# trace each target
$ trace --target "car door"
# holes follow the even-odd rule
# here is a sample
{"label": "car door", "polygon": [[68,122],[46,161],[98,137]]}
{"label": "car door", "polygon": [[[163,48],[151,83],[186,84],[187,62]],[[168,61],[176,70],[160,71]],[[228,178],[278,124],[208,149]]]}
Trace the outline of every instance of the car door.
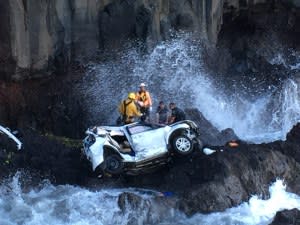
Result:
{"label": "car door", "polygon": [[135,152],[136,161],[148,159],[167,153],[166,134],[166,128],[168,127],[154,127],[150,125],[140,124],[138,124],[132,127],[128,127],[129,135],[130,133],[132,144],[133,149]]}

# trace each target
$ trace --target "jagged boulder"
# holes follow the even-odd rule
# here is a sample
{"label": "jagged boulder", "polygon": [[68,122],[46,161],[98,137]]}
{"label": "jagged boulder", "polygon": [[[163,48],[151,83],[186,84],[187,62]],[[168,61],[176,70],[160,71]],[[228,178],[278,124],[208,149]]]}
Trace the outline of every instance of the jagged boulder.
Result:
{"label": "jagged boulder", "polygon": [[[277,150],[281,152],[285,155],[288,156],[294,160],[299,164],[300,162],[300,150],[299,146],[300,134],[300,123],[294,125],[290,132],[288,133],[286,138],[287,140],[283,142],[279,141],[274,143],[274,146],[277,146],[272,148],[273,150]],[[300,178],[299,174],[295,174],[294,180],[291,180],[289,188],[289,192],[290,191],[300,194]]]}
{"label": "jagged boulder", "polygon": [[[150,205],[149,201],[146,200],[140,196],[137,195],[129,192],[125,192],[121,194],[120,194],[118,198],[118,205],[122,212],[128,211],[129,210],[133,210],[135,211],[142,207],[141,206],[141,205],[145,205],[145,208],[150,206]],[[142,210],[144,210],[143,208]]]}
{"label": "jagged boulder", "polygon": [[189,109],[185,109],[185,111],[189,119],[195,121],[199,128],[201,136],[201,139],[204,145],[223,145],[227,142],[231,140],[238,140],[239,138],[234,132],[233,130],[229,128],[224,130],[220,131],[209,122],[198,109],[194,108],[187,108]]}
{"label": "jagged boulder", "polygon": [[[133,186],[154,188],[162,190],[174,191],[179,197],[178,206],[182,211],[189,215],[199,212],[223,211],[227,208],[235,206],[247,200],[254,194],[258,194],[266,198],[269,196],[268,187],[278,178],[284,179],[288,186],[288,190],[299,194],[300,176],[299,178],[300,165],[292,156],[284,153],[285,146],[290,146],[289,140],[285,142],[277,142],[266,144],[250,144],[243,142],[239,142],[239,147],[230,147],[229,145],[219,146],[217,153],[208,156],[204,155],[200,152],[196,152],[192,155],[187,157],[174,158],[173,162],[163,169],[156,173],[141,176],[131,177],[126,177],[123,182],[126,186]],[[290,133],[299,132],[298,124]],[[298,145],[293,145],[296,149]]]}
{"label": "jagged boulder", "polygon": [[300,123],[299,123],[295,125],[294,125],[290,132],[287,134],[285,142],[277,142],[280,146],[279,150],[285,154],[290,156],[294,158],[299,164],[300,162],[300,151],[299,147],[300,133]]}
{"label": "jagged boulder", "polygon": [[[217,155],[216,159],[209,159],[218,161],[220,173],[214,175],[213,179],[208,182],[187,188],[184,192],[180,207],[183,211],[190,215],[200,211],[202,212],[221,211],[225,210],[227,208],[238,205],[247,200],[254,194],[259,194],[265,197],[268,197],[268,186],[278,178],[282,178],[291,186],[295,184],[294,179],[297,178],[300,171],[300,165],[294,162],[296,161],[278,151],[272,151],[270,146],[244,145],[233,150],[225,150]],[[299,177],[296,181],[299,182]],[[209,170],[211,168],[205,168]]]}
{"label": "jagged boulder", "polygon": [[285,210],[278,212],[277,212],[275,217],[270,225],[296,225],[300,224],[300,211],[297,209],[294,209],[290,210]]}
{"label": "jagged boulder", "polygon": [[125,193],[120,194],[118,198],[118,205],[124,215],[125,213],[128,220],[124,221],[127,225],[140,224],[157,224],[161,222],[166,218],[173,216],[172,208],[176,208],[176,204],[177,200],[176,198],[169,198],[164,196],[162,192],[160,196],[158,192],[147,193],[143,193],[148,195],[148,198],[143,197],[135,193],[127,192],[123,192]]}

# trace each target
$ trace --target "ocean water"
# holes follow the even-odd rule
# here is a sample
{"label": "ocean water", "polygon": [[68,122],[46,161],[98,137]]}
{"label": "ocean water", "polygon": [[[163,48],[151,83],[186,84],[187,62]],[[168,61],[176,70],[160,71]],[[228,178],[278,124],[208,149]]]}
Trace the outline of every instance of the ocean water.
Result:
{"label": "ocean water", "polygon": [[[296,208],[300,210],[300,197],[292,193],[287,192],[283,180],[278,180],[269,186],[270,198],[263,200],[258,196],[252,196],[248,202],[245,202],[235,208],[230,208],[223,212],[219,212],[208,214],[196,214],[191,217],[188,217],[178,210],[171,207],[163,210],[155,204],[154,196],[157,196],[157,191],[130,188],[126,189],[107,189],[91,190],[80,187],[68,185],[63,185],[55,186],[46,181],[38,187],[27,190],[22,189],[19,181],[24,178],[18,172],[14,177],[2,183],[0,187],[0,225],[7,225],[86,225],[103,224],[107,225],[124,224],[154,224],[167,225],[176,224],[227,225],[266,225],[271,222],[277,211]],[[134,209],[128,206],[128,210],[122,211],[118,205],[118,196],[125,191],[133,193],[140,196],[144,200]]]}

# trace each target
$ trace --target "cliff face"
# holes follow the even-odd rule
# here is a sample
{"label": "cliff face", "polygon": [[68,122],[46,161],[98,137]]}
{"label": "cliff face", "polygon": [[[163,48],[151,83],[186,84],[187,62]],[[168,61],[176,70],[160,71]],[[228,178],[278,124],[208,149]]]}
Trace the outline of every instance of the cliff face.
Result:
{"label": "cliff face", "polygon": [[[156,42],[167,38],[170,28],[201,32],[203,37],[215,42],[222,23],[223,5],[224,0],[204,0],[200,1],[162,0],[157,1],[135,0],[56,0],[50,1],[42,0],[37,2],[33,0],[11,0],[0,3],[1,20],[0,35],[1,43],[0,47],[1,79],[22,79],[30,77],[44,76],[53,72],[64,72],[64,66],[75,58],[90,57],[97,49],[105,47],[118,47],[122,42],[131,38],[142,40],[149,47],[153,46]],[[238,2],[229,4],[237,6]]]}
{"label": "cliff face", "polygon": [[[64,72],[65,68],[73,59],[89,57],[99,49],[106,47],[113,48],[118,46],[129,39],[139,39],[149,47],[161,40],[167,38],[170,33],[170,28],[198,32],[204,38],[215,44],[222,24],[223,13],[233,12],[236,14],[241,10],[263,3],[273,4],[272,0],[246,0],[242,1],[234,0],[190,0],[186,1],[178,0],[56,0],[49,1],[43,0],[37,2],[33,0],[11,0],[0,3],[1,18],[0,23],[0,38],[1,42],[0,49],[1,77],[7,79],[23,79],[28,77],[44,76],[53,72]],[[300,7],[300,0],[291,0],[290,3]]]}
{"label": "cliff face", "polygon": [[58,69],[70,61],[72,55],[78,55],[85,54],[91,49],[97,48],[98,38],[97,29],[98,11],[105,5],[104,1],[86,0],[77,0],[75,1],[61,0],[48,1],[44,0],[38,2],[31,0],[26,1],[18,0],[12,0],[2,6],[4,14],[0,14],[6,19],[1,21],[1,28],[4,23],[9,25],[1,29],[1,35],[5,49],[14,65],[11,69],[10,73],[6,73],[8,79],[11,76],[16,79],[23,78],[29,75],[34,76],[48,72]]}

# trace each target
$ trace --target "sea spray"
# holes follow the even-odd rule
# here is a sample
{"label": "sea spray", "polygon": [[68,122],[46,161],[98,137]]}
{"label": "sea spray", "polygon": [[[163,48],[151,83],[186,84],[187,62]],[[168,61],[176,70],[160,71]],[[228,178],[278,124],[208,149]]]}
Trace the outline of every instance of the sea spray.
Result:
{"label": "sea spray", "polygon": [[[251,98],[247,96],[248,87],[247,81],[241,86],[236,86],[234,81],[226,86],[220,84],[220,81],[216,82],[215,78],[220,75],[209,73],[205,70],[203,55],[203,45],[198,41],[193,40],[191,36],[186,34],[169,41],[163,42],[155,47],[152,52],[141,55],[133,46],[119,53],[119,57],[92,64],[84,79],[75,88],[84,103],[88,124],[114,124],[118,114],[117,107],[120,101],[125,98],[129,92],[138,90],[139,83],[145,82],[152,96],[155,108],[160,100],[167,102],[174,101],[181,108],[198,108],[210,122],[220,130],[232,127],[240,138],[257,143],[274,141],[279,139],[284,140],[287,132],[300,118],[299,102],[300,100],[299,79],[292,76],[276,87],[270,85],[263,88],[257,87],[257,92],[251,88]],[[288,69],[292,65],[294,71],[299,62],[300,57],[294,57],[295,59],[290,66],[286,64]],[[274,59],[274,63],[280,63]],[[231,89],[229,93],[226,89]]]}

